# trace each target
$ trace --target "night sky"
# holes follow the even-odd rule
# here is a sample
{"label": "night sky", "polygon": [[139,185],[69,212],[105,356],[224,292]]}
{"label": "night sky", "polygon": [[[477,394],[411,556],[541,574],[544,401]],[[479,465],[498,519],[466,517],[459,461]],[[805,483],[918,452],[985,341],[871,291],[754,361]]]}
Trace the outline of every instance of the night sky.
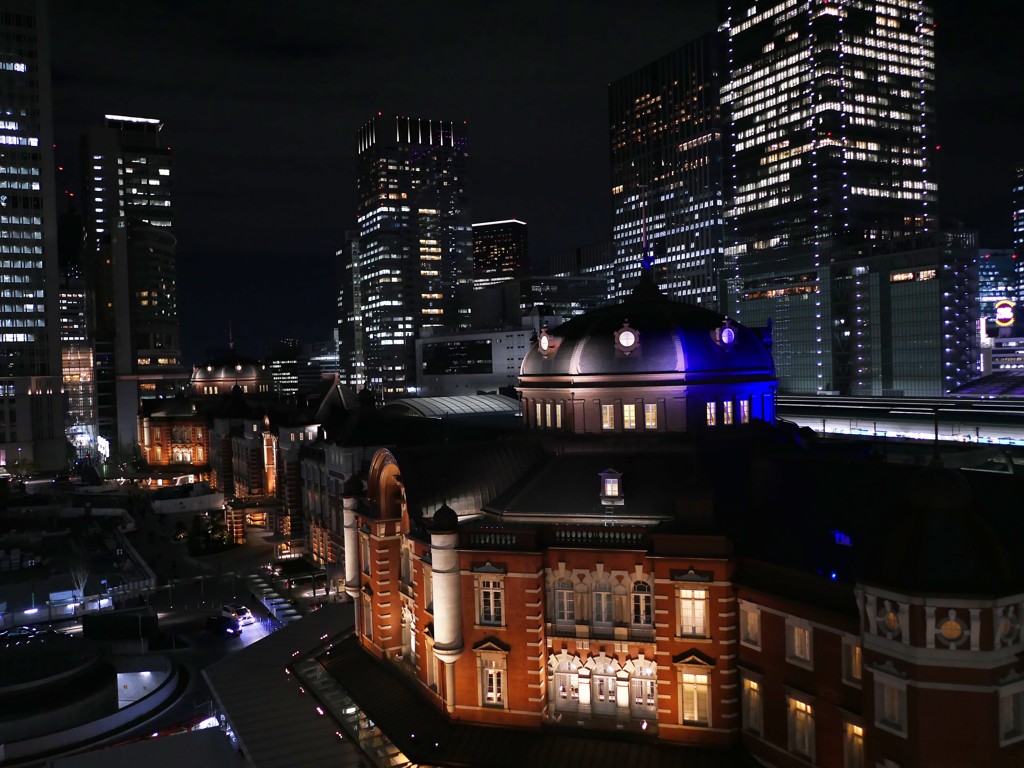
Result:
{"label": "night sky", "polygon": [[[226,340],[230,322],[239,352],[262,355],[276,339],[327,340],[335,319],[335,256],[346,230],[355,227],[355,130],[378,111],[470,123],[470,198],[474,222],[513,217],[528,221],[534,261],[543,262],[562,249],[607,238],[610,229],[607,84],[715,27],[715,0],[452,2],[319,0],[270,3],[181,0],[50,0],[57,151],[68,189],[79,194],[78,136],[108,113],[161,118],[174,156],[175,222],[183,345],[186,361],[197,362]],[[1010,191],[1013,163],[1024,159],[1024,74],[1018,38],[1024,11],[1020,4],[979,4],[942,0],[936,3],[940,210],[944,225],[977,229],[983,245],[1004,248],[1010,244]]]}

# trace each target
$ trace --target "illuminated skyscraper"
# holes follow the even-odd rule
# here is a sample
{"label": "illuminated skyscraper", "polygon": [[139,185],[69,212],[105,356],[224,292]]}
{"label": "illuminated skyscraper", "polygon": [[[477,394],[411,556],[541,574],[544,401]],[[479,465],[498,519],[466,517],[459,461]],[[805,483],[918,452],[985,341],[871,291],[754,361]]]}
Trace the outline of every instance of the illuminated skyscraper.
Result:
{"label": "illuminated skyscraper", "polygon": [[502,282],[528,277],[530,270],[528,248],[528,230],[525,222],[513,219],[472,224],[474,261],[473,278],[474,289],[479,290]]}
{"label": "illuminated skyscraper", "polygon": [[360,289],[366,385],[386,398],[404,395],[415,382],[415,337],[423,327],[468,327],[472,266],[472,238],[466,192],[467,134],[466,124],[379,114],[358,130],[358,201],[359,245],[357,261]]}
{"label": "illuminated skyscraper", "polygon": [[0,254],[0,446],[0,465],[54,469],[62,466],[66,459],[61,390],[61,366],[59,337],[57,223],[55,210],[49,34],[45,3],[34,0],[5,0],[0,18]]}
{"label": "illuminated skyscraper", "polygon": [[86,226],[91,243],[96,307],[97,394],[100,435],[121,452],[130,451],[136,439],[139,399],[173,395],[189,381],[190,373],[181,366],[172,198],[171,151],[160,134],[164,126],[158,119],[107,115],[103,125],[91,129],[85,140],[83,157],[86,194]]}
{"label": "illuminated skyscraper", "polygon": [[1012,235],[1014,248],[1019,254],[1024,253],[1024,163],[1016,165],[1012,193]]}
{"label": "illuminated skyscraper", "polygon": [[609,91],[613,216],[613,243],[616,271],[615,297],[629,295],[641,273],[645,244],[659,285],[665,294],[715,309],[720,303],[719,275],[723,253],[722,186],[722,132],[720,102],[721,36],[717,32],[700,38],[611,84]]}
{"label": "illuminated skyscraper", "polygon": [[856,277],[838,261],[842,246],[934,230],[937,193],[930,174],[934,81],[934,26],[931,5],[920,0],[885,0],[867,5],[853,0],[785,0],[767,5],[746,0],[727,7],[728,75],[722,98],[730,118],[731,166],[728,171],[727,263],[734,268],[729,311],[748,326],[774,322],[774,344],[781,390],[809,392],[831,390],[846,393],[854,380],[857,344],[869,343],[848,314],[857,308]]}

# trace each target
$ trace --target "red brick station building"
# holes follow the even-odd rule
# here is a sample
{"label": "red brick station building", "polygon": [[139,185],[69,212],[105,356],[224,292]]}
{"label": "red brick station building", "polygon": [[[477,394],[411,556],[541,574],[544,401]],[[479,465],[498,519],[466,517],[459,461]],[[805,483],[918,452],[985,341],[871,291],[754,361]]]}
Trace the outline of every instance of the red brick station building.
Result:
{"label": "red brick station building", "polygon": [[[906,768],[910,766],[1018,766],[1024,764],[1024,665],[1022,661],[1021,484],[1013,475],[946,470],[937,454],[929,466],[901,467],[868,457],[860,446],[828,446],[775,419],[775,372],[768,336],[705,309],[666,300],[647,277],[631,297],[540,333],[521,365],[523,429],[487,443],[376,450],[364,479],[347,483],[343,499],[346,591],[356,605],[356,638],[328,669],[370,713],[389,737],[412,762],[428,765],[740,765]],[[388,716],[385,692],[402,690],[403,710]]]}

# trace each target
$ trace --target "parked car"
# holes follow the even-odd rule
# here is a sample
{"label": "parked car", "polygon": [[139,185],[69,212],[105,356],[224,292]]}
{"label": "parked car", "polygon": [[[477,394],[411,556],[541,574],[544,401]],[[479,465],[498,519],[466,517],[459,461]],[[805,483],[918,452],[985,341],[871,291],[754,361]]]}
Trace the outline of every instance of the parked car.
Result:
{"label": "parked car", "polygon": [[230,604],[226,604],[222,606],[222,616],[236,619],[240,625],[247,625],[255,622],[255,618],[252,612],[245,606],[241,604],[234,603]]}
{"label": "parked car", "polygon": [[209,616],[206,621],[206,631],[214,634],[232,636],[237,636],[241,634],[242,628],[239,622],[236,618],[221,615],[221,616]]}

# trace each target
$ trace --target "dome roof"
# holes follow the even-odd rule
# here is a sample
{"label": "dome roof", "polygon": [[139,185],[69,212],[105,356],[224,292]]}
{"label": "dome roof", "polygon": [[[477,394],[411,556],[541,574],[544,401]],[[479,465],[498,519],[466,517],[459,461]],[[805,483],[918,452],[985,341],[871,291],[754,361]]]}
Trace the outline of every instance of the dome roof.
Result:
{"label": "dome roof", "polygon": [[242,380],[250,381],[255,380],[270,383],[271,377],[263,362],[238,355],[232,350],[218,357],[194,368],[192,379],[192,385],[200,384],[227,383]]}
{"label": "dome roof", "polygon": [[[620,303],[597,308],[541,334],[541,339],[526,353],[521,370],[521,377],[660,374],[674,373],[713,378],[740,373],[774,377],[774,365],[771,354],[760,334],[737,323],[716,312],[697,306],[671,300],[662,295],[649,279],[644,279],[630,297]],[[546,342],[549,352],[542,351]]]}
{"label": "dome roof", "polygon": [[452,532],[456,530],[458,525],[458,516],[456,512],[446,504],[444,504],[434,512],[432,519],[432,527],[435,532]]}

